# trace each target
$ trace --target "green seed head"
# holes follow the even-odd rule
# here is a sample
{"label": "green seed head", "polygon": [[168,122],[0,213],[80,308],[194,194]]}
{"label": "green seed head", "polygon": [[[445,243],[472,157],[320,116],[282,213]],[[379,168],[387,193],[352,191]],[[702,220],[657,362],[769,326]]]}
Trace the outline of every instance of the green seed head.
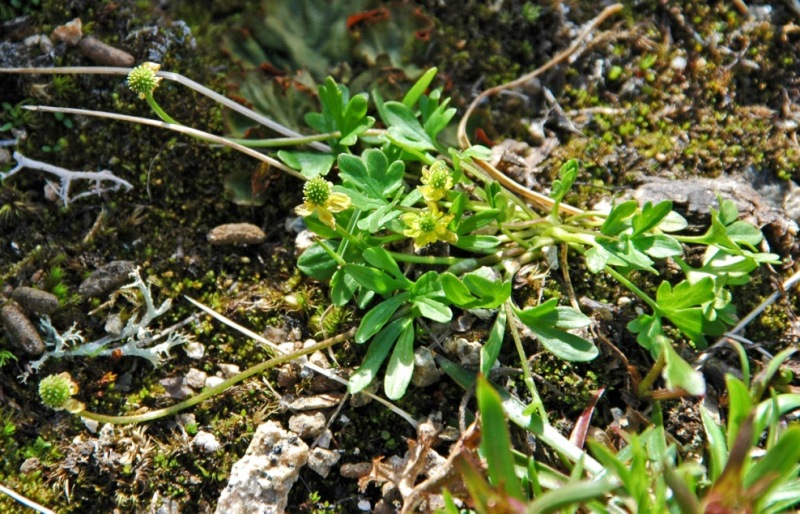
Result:
{"label": "green seed head", "polygon": [[64,409],[70,400],[72,395],[78,392],[78,387],[68,372],[63,373],[46,377],[39,383],[39,392],[42,402],[47,406],[57,410]]}
{"label": "green seed head", "polygon": [[304,194],[306,201],[312,204],[320,206],[325,204],[330,196],[333,186],[322,177],[316,177],[307,181],[304,186]]}
{"label": "green seed head", "polygon": [[133,91],[139,94],[140,98],[144,98],[146,95],[151,94],[158,86],[162,78],[155,76],[161,65],[151,62],[146,62],[132,70],[127,77],[127,83],[129,88]]}

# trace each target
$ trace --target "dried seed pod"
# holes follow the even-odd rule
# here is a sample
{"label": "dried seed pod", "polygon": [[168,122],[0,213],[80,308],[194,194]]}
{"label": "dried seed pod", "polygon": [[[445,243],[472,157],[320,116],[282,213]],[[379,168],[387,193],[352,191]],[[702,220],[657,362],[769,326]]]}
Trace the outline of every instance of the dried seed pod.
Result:
{"label": "dried seed pod", "polygon": [[130,274],[134,269],[134,263],[130,261],[113,261],[92,272],[90,276],[81,283],[78,290],[79,294],[85,299],[91,298],[100,297],[126,284],[129,280]]}
{"label": "dried seed pod", "polygon": [[8,302],[0,310],[0,320],[11,342],[27,353],[34,356],[40,355],[44,352],[45,348],[44,344],[39,334],[33,324],[17,304],[13,302]]}
{"label": "dried seed pod", "polygon": [[247,223],[223,224],[216,227],[209,232],[207,236],[209,243],[213,245],[237,245],[260,244],[266,240],[266,235],[259,227]]}
{"label": "dried seed pod", "polygon": [[59,299],[53,294],[45,291],[23,286],[14,290],[12,297],[25,311],[31,314],[50,314],[59,308]]}
{"label": "dried seed pod", "polygon": [[130,67],[135,63],[135,58],[130,54],[124,51],[111,46],[92,36],[86,36],[78,42],[78,47],[83,55],[87,57],[97,64],[107,66],[126,67]]}

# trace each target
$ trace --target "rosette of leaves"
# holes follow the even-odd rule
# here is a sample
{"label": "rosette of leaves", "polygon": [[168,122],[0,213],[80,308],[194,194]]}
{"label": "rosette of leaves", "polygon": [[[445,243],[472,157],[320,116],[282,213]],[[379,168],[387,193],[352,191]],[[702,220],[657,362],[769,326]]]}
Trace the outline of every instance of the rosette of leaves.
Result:
{"label": "rosette of leaves", "polygon": [[[422,72],[413,62],[415,53],[423,46],[418,41],[427,37],[433,25],[432,21],[418,8],[402,3],[383,3],[367,0],[282,0],[266,2],[262,5],[263,14],[248,17],[223,40],[223,48],[231,57],[246,72],[238,82],[238,95],[253,105],[256,110],[289,127],[298,128],[304,126],[300,114],[310,110],[305,104],[313,100],[317,85],[329,75],[335,75],[355,91],[365,91],[377,85],[389,85],[419,77]],[[231,125],[238,131],[251,127],[236,117]],[[260,71],[280,79],[271,81]]]}

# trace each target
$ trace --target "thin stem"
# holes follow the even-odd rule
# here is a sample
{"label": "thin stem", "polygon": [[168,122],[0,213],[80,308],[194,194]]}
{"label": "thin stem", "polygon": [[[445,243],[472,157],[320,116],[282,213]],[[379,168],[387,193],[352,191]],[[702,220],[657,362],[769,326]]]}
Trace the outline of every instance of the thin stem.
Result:
{"label": "thin stem", "polygon": [[[179,83],[244,116],[249,118],[278,133],[290,137],[303,137],[301,134],[233,101],[226,97],[188,78],[176,73],[164,71],[159,71],[156,75],[165,79]],[[109,67],[54,67],[52,68],[0,68],[0,73],[49,74],[87,74],[110,75],[128,75],[133,68]],[[314,141],[310,146],[320,151],[327,153],[331,153],[331,148],[327,145]]]}
{"label": "thin stem", "polygon": [[96,117],[146,125],[162,128],[185,134],[201,140],[226,146],[254,158],[266,163],[302,180],[308,180],[303,175],[285,165],[276,159],[236,143],[224,137],[212,134],[196,129],[178,124],[166,123],[162,121],[108,112],[69,108],[60,108],[45,106],[27,106],[23,108],[36,112],[61,112],[61,113]]}
{"label": "thin stem", "polygon": [[145,93],[145,99],[155,114],[165,122],[168,123],[180,125],[180,123],[175,120],[164,111],[157,102],[154,98],[152,94],[153,93]]}
{"label": "thin stem", "polygon": [[177,404],[164,408],[137,415],[117,416],[112,416],[86,411],[77,414],[81,417],[97,421],[101,423],[122,424],[130,424],[150,421],[171,415],[198,404],[253,376],[273,367],[292,361],[302,356],[307,355],[345,341],[355,334],[355,328],[347,332],[328,339],[310,347],[302,349],[290,354],[275,357],[267,361],[255,365],[214,387],[206,389],[197,395]]}
{"label": "thin stem", "polygon": [[[659,357],[645,377],[640,381],[637,392],[640,398],[644,397],[652,387],[655,381],[658,377],[666,364],[665,356],[665,352],[661,351]],[[669,342],[665,341],[664,344],[670,344]]]}
{"label": "thin stem", "polygon": [[604,271],[609,274],[626,287],[633,292],[652,309],[655,313],[659,312],[658,306],[655,300],[654,300],[621,274],[609,266],[605,266]]}
{"label": "thin stem", "polygon": [[464,258],[452,257],[426,256],[422,256],[389,251],[389,253],[394,260],[404,262],[428,265],[452,265],[465,260]]}
{"label": "thin stem", "polygon": [[523,372],[523,380],[527,387],[532,398],[530,403],[545,423],[549,423],[546,410],[537,389],[530,370],[530,365],[524,351],[521,339],[516,323],[516,319],[510,299],[504,303],[507,320],[507,325],[510,331],[520,358],[520,362]]}
{"label": "thin stem", "polygon": [[334,132],[316,135],[312,135],[297,137],[290,137],[252,140],[248,139],[233,138],[229,138],[229,140],[250,148],[266,148],[290,146],[298,146],[307,144],[318,141],[323,141],[332,138],[336,138],[340,137],[341,133],[337,131]]}

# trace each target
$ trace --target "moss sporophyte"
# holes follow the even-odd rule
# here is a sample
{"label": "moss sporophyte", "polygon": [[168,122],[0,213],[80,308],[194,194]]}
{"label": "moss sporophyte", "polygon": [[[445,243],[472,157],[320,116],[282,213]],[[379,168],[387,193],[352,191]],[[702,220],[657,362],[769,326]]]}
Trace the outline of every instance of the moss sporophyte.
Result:
{"label": "moss sporophyte", "polygon": [[299,215],[305,217],[317,213],[320,220],[331,228],[335,228],[336,223],[333,214],[343,211],[350,207],[351,201],[346,194],[332,191],[333,184],[320,177],[315,177],[306,182],[303,189],[305,202],[294,210]]}

